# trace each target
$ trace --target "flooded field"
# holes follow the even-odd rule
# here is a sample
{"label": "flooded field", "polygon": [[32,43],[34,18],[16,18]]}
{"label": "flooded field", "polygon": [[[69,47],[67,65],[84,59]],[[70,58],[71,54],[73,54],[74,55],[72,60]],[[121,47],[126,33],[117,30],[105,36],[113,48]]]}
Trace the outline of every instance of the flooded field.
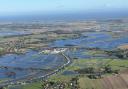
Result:
{"label": "flooded field", "polygon": [[[42,54],[38,54],[38,52],[37,51],[29,50],[24,54],[19,54],[21,55],[13,54],[7,54],[0,57],[0,66],[8,66],[8,70],[7,68],[1,68],[0,71],[0,78],[9,78],[9,75],[8,77],[7,73],[13,72],[12,71],[16,73],[16,77],[22,77],[29,74],[30,73],[34,73],[38,71],[25,70],[22,70],[22,72],[19,70],[13,68],[35,68],[39,69],[41,68],[45,69],[49,68],[50,69],[54,69],[58,67],[59,66],[64,65],[62,64],[66,61],[63,60],[65,59],[58,55],[47,54],[47,55]],[[84,49],[82,49],[82,47],[89,48],[99,48],[105,50],[111,50],[116,48],[119,46],[128,42],[128,37],[127,35],[121,36],[123,35],[118,35],[118,37],[114,37],[112,32],[84,32],[86,33],[82,33],[80,37],[76,39],[69,39],[61,40],[57,40],[49,44],[50,47],[63,47],[76,46],[81,48],[74,51],[72,50],[70,50],[65,54],[69,55],[74,58],[84,59],[85,58],[92,58],[93,56],[89,54],[88,55],[88,50]],[[5,36],[12,35],[16,35],[20,33],[14,32],[10,33],[9,35],[8,33],[4,34],[1,33],[0,36],[2,36],[7,35]],[[101,58],[108,58],[108,55],[102,54],[98,55],[94,56],[96,57]],[[19,34],[22,34],[23,35],[22,33]]]}
{"label": "flooded field", "polygon": [[128,36],[126,34],[123,36],[115,38],[111,36],[113,35],[110,35],[114,33],[110,32],[112,33],[106,32],[85,32],[87,33],[83,33],[81,37],[76,39],[59,40],[58,40],[51,44],[51,46],[60,47],[74,46],[85,47],[95,48],[108,49],[113,49],[117,47],[122,44],[124,44],[128,42]]}
{"label": "flooded field", "polygon": [[95,48],[93,49],[97,48],[101,50],[110,50],[108,51],[116,49],[121,45],[123,44],[127,44],[128,42],[128,37],[126,33],[118,32],[84,32],[86,33],[82,33],[82,34],[79,38],[75,39],[58,40],[57,40],[50,44],[51,47],[67,47],[71,48],[69,47],[74,48],[72,47],[76,48],[75,47],[77,48],[78,46],[78,49],[70,50],[67,52],[67,55],[69,55],[73,58],[83,59],[94,58],[98,58],[102,59],[106,58],[110,58],[110,56],[105,54],[104,52],[102,53],[97,53],[97,50],[96,53],[95,51],[96,55],[93,54],[94,50],[90,51],[87,49],[85,48]]}
{"label": "flooded field", "polygon": [[24,35],[31,34],[23,31],[1,31],[0,29],[0,37],[9,36],[18,36],[22,35],[20,36]]}
{"label": "flooded field", "polygon": [[[43,25],[38,23],[30,24],[31,25],[25,24],[22,26],[24,27],[16,26],[13,24],[9,25],[15,27],[14,31],[10,30],[0,30],[0,78],[1,82],[0,84],[4,85],[12,85],[12,88],[15,84],[19,87],[26,83],[26,86],[30,84],[39,84],[40,80],[44,80],[48,79],[47,83],[50,81],[55,82],[55,87],[58,80],[57,84],[65,84],[69,85],[71,81],[75,81],[73,77],[77,77],[78,81],[80,81],[80,87],[83,81],[88,83],[88,81],[93,82],[92,77],[94,78],[93,80],[97,80],[97,78],[101,78],[100,80],[106,79],[111,77],[105,77],[111,75],[113,79],[113,73],[115,74],[121,70],[127,69],[127,51],[125,52],[126,47],[127,49],[128,37],[128,31],[123,29],[124,30],[119,31],[119,29],[112,28],[111,29],[98,28],[99,23],[93,22],[88,23],[88,22],[77,23],[73,23],[65,24],[45,24]],[[105,67],[111,69],[110,73],[106,71]],[[84,75],[90,80],[82,80]],[[86,73],[85,71],[89,71],[89,69],[93,71],[91,74],[90,72]],[[102,24],[104,24],[108,26],[108,22]],[[64,83],[59,83],[62,81]],[[122,48],[123,50],[118,49]],[[104,78],[100,77],[103,76]],[[89,76],[92,76],[91,78]],[[20,85],[19,83],[20,80]]]}
{"label": "flooded field", "polygon": [[[1,68],[0,69],[0,78],[17,78],[26,76],[31,74],[36,73],[44,69],[55,69],[60,66],[64,64],[62,63],[65,63],[65,61],[63,57],[59,55],[48,55],[40,54],[36,51],[28,50],[30,51],[28,51],[24,54],[18,54],[20,55],[14,54],[7,54],[0,57],[0,62],[1,60],[0,64]],[[11,76],[10,74],[10,77],[8,73],[15,73],[15,76]],[[44,73],[45,75],[45,70]]]}

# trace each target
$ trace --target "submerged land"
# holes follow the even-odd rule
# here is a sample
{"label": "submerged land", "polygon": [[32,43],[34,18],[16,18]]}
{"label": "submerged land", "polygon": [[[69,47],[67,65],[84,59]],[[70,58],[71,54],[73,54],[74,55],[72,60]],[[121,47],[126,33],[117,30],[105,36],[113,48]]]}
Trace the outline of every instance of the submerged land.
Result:
{"label": "submerged land", "polygon": [[12,22],[0,23],[0,89],[128,89],[128,34],[128,19],[121,18],[123,19],[113,19],[99,20],[77,21],[72,21],[68,22],[60,21],[46,23],[37,21],[33,22]]}

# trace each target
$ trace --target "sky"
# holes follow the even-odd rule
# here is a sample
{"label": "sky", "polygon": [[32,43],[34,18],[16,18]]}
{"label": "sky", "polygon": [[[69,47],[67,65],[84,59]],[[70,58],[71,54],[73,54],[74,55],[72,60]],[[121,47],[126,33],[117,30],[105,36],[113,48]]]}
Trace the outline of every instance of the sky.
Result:
{"label": "sky", "polygon": [[40,14],[57,13],[63,13],[80,12],[96,12],[101,11],[99,12],[106,11],[112,11],[127,10],[128,8],[128,0],[0,0],[0,15],[16,15],[29,14],[42,13]]}

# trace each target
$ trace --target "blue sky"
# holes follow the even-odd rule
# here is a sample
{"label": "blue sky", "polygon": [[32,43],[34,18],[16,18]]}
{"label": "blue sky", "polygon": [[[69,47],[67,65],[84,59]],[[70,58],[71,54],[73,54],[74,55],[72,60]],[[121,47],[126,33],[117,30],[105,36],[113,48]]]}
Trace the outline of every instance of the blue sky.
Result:
{"label": "blue sky", "polygon": [[40,13],[44,14],[49,13],[63,13],[80,12],[87,12],[104,11],[110,11],[114,10],[115,11],[128,9],[128,0],[0,0],[0,15],[10,15],[23,14],[36,13]]}

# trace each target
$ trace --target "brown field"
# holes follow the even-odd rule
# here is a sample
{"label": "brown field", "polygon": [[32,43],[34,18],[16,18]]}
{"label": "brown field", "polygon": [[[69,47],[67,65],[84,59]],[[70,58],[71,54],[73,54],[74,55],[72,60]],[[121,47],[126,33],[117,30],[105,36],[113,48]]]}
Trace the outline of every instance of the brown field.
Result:
{"label": "brown field", "polygon": [[88,79],[87,77],[83,78],[83,77],[79,79],[80,87],[80,89],[128,89],[128,70],[126,71],[121,73],[117,75],[113,75],[104,77],[101,79]]}
{"label": "brown field", "polygon": [[117,48],[121,49],[128,49],[128,44],[124,44],[126,45],[122,45]]}

